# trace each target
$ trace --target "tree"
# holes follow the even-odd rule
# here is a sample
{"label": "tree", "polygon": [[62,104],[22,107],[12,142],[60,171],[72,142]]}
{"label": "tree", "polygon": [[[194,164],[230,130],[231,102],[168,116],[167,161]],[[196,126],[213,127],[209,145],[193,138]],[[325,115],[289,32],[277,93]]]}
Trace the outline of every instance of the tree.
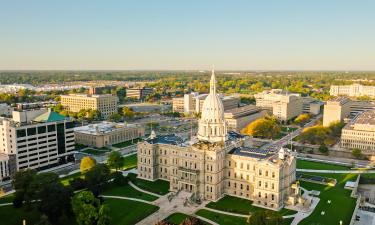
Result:
{"label": "tree", "polygon": [[359,159],[362,158],[362,151],[359,149],[357,148],[352,150],[352,154],[355,158]]}
{"label": "tree", "polygon": [[22,205],[24,201],[27,206],[29,206],[34,197],[33,194],[32,182],[33,182],[36,176],[36,171],[34,170],[27,169],[25,170],[21,170],[16,172],[13,178],[12,184],[15,190],[15,198],[13,202],[14,206],[17,207],[23,206]]}
{"label": "tree", "polygon": [[70,200],[73,194],[72,190],[68,187],[66,187],[59,182],[58,182],[47,185],[47,186],[43,188],[39,197],[40,201],[40,205],[39,210],[48,216],[49,220],[52,224],[56,224],[56,223],[63,214],[69,214],[71,207]]}
{"label": "tree", "polygon": [[190,217],[188,218],[186,218],[182,223],[181,221],[180,225],[203,225],[204,223],[200,220],[194,217]]}
{"label": "tree", "polygon": [[113,114],[109,116],[108,120],[112,122],[119,122],[121,119],[121,115],[118,113],[113,113]]}
{"label": "tree", "polygon": [[267,117],[265,118],[261,118],[254,121],[246,126],[242,131],[242,133],[254,136],[254,137],[273,138],[280,133],[281,129],[275,118],[271,117]]}
{"label": "tree", "polygon": [[135,113],[128,107],[123,107],[122,110],[122,112],[125,118],[128,119],[132,119],[135,115]]}
{"label": "tree", "polygon": [[88,171],[96,165],[96,160],[93,158],[89,156],[86,156],[82,158],[80,165],[80,169],[81,173],[84,173]]}
{"label": "tree", "polygon": [[104,205],[102,205],[99,210],[98,216],[98,220],[97,225],[109,225],[111,221],[111,218],[109,212],[110,214],[110,210],[108,206]]}
{"label": "tree", "polygon": [[301,114],[293,121],[298,124],[303,124],[307,122],[311,117],[309,114]]}
{"label": "tree", "polygon": [[261,211],[256,211],[253,213],[252,213],[247,222],[251,225],[282,225],[283,220],[282,216],[278,213],[274,211],[266,210],[268,211],[263,210],[259,210]]}
{"label": "tree", "polygon": [[95,196],[98,196],[101,190],[103,185],[105,185],[110,177],[110,170],[106,164],[97,164],[87,172],[85,174],[85,179],[87,183],[88,188],[93,192]]}
{"label": "tree", "polygon": [[323,144],[319,146],[319,151],[324,154],[328,154],[328,149],[326,145]]}
{"label": "tree", "polygon": [[123,167],[124,165],[124,157],[117,151],[112,151],[109,155],[107,161],[108,166],[111,168],[116,170],[117,171]]}
{"label": "tree", "polygon": [[96,225],[99,218],[99,213],[100,201],[97,199],[95,197],[90,191],[83,191],[74,195],[71,202],[73,213],[75,214],[76,220],[78,225]]}

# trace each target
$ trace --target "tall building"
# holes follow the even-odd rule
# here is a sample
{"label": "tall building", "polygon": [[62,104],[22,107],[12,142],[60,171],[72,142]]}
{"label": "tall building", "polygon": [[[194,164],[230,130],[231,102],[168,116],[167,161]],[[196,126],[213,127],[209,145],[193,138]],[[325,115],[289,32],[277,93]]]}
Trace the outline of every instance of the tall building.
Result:
{"label": "tall building", "polygon": [[178,137],[174,135],[158,136],[154,134],[147,140],[138,144],[138,177],[147,180],[164,179],[170,181],[170,191],[177,191],[182,190],[193,193],[196,198],[215,201],[227,194],[251,200],[256,205],[276,210],[287,204],[294,204],[301,200],[298,184],[296,182],[296,158],[294,153],[281,148],[278,154],[272,153],[268,151],[250,147],[250,139],[235,132],[227,132],[227,125],[224,118],[224,107],[221,99],[216,92],[216,79],[213,70],[210,83],[210,92],[202,105],[202,115],[199,121],[198,133],[196,138],[189,142],[184,142]]}
{"label": "tall building", "polygon": [[255,120],[260,118],[266,116],[267,112],[266,110],[262,110],[262,109],[254,105],[248,105],[228,110],[224,112],[224,117],[228,127],[229,132],[230,131],[234,131],[239,132],[250,123]]}
{"label": "tall building", "polygon": [[350,99],[349,99],[345,97],[335,97],[337,98],[327,101],[324,106],[323,121],[323,126],[328,126],[333,122],[343,122],[345,118],[348,118],[350,114]]}
{"label": "tall building", "polygon": [[110,94],[98,95],[76,94],[69,95],[61,95],[61,103],[64,108],[65,109],[72,112],[78,112],[82,109],[87,109],[98,110],[103,118],[107,118],[114,113],[118,112],[118,107],[117,105],[118,101],[118,97]]}
{"label": "tall building", "polygon": [[320,114],[322,108],[324,104],[320,101],[308,96],[306,97],[302,97],[303,106],[302,111],[302,113],[314,115],[316,115]]}
{"label": "tall building", "polygon": [[335,96],[343,96],[341,95],[352,97],[357,97],[364,96],[375,97],[375,86],[367,86],[359,84],[354,84],[350,85],[332,85],[330,88],[330,95]]}
{"label": "tall building", "polygon": [[68,162],[74,160],[73,153],[75,144],[74,140],[73,121],[50,110],[44,109],[20,111],[13,111],[13,118],[0,118],[0,131],[2,138],[0,141],[0,154],[4,154],[10,157],[15,156],[15,165],[7,165],[10,167],[14,166],[16,170],[29,168],[38,169],[43,169]]}
{"label": "tall building", "polygon": [[98,124],[93,124],[85,126],[77,127],[74,130],[76,143],[99,148],[110,145],[117,144],[122,142],[129,141],[134,139],[144,137],[145,127],[133,124],[116,123],[108,122],[103,122]]}
{"label": "tall building", "polygon": [[276,118],[282,121],[287,121],[296,117],[302,113],[303,105],[303,100],[299,94],[292,93],[288,93],[280,89],[273,89],[271,90],[267,90],[260,93],[254,95],[256,102],[256,106],[257,106],[270,111]]}
{"label": "tall building", "polygon": [[341,140],[341,147],[348,149],[360,149],[364,153],[373,155],[375,152],[375,110],[370,110],[363,112],[358,115],[342,129]]}
{"label": "tall building", "polygon": [[[193,92],[189,94],[185,94],[184,97],[177,98],[173,98],[172,101],[172,105],[173,111],[177,112],[194,113],[200,113],[202,110],[203,104],[208,95],[209,94],[200,94],[196,92]],[[219,97],[222,101],[223,106],[225,110],[229,110],[234,109],[239,107],[240,100],[236,97],[219,95]]]}
{"label": "tall building", "polygon": [[142,87],[144,88],[130,88],[126,89],[126,97],[129,98],[139,99],[143,99],[147,96],[152,94],[154,89],[150,88]]}

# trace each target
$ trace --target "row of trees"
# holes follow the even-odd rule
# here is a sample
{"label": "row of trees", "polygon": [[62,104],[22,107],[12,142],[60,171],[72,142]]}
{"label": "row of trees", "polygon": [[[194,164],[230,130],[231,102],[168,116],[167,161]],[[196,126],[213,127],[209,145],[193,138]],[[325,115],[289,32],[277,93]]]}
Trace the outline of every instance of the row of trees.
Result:
{"label": "row of trees", "polygon": [[[89,157],[83,157],[80,168],[82,176],[72,179],[66,187],[62,184],[57,174],[52,172],[40,173],[30,169],[18,171],[14,176],[12,183],[15,190],[15,197],[13,201],[13,205],[18,208],[23,206],[28,209],[35,208],[42,213],[40,224],[65,224],[73,215],[79,225],[108,225],[110,221],[109,212],[109,208],[105,205],[97,198],[111,179],[115,184],[124,185],[127,181],[118,170],[123,167],[124,161],[120,153],[116,152],[112,152],[109,157],[106,164],[97,164],[93,158]],[[112,174],[110,169],[117,170]],[[73,191],[79,191],[75,195]]]}
{"label": "row of trees", "polygon": [[340,137],[341,135],[341,131],[345,124],[341,122],[335,122],[326,127],[325,127],[321,125],[317,125],[312,127],[306,128],[303,131],[296,139],[298,141],[302,143],[306,143],[316,145],[320,145],[331,146],[335,144]]}

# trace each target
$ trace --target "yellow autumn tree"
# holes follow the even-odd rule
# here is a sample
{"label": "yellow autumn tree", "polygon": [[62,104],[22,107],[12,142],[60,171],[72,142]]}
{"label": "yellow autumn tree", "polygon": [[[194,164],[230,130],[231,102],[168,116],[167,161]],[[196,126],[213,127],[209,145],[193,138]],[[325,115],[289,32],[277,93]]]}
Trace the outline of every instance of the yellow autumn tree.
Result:
{"label": "yellow autumn tree", "polygon": [[301,114],[293,121],[298,124],[305,123],[312,117],[308,114]]}
{"label": "yellow autumn tree", "polygon": [[96,160],[93,158],[89,156],[86,156],[82,158],[80,165],[80,169],[81,173],[87,172],[88,171],[96,165]]}
{"label": "yellow autumn tree", "polygon": [[254,137],[269,138],[273,138],[279,134],[281,130],[280,126],[275,118],[271,117],[264,117],[266,118],[261,118],[254,121],[247,125],[241,132],[244,134],[250,135]]}

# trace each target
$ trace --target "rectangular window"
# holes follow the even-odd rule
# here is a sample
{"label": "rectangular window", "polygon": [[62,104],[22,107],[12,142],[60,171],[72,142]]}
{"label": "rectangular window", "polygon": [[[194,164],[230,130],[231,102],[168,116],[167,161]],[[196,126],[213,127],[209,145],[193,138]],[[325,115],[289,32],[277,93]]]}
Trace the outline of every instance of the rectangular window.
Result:
{"label": "rectangular window", "polygon": [[17,132],[17,138],[24,137],[26,136],[26,130],[24,129],[19,129],[21,130],[17,130],[16,134]]}
{"label": "rectangular window", "polygon": [[41,134],[46,133],[46,126],[42,126],[38,127],[38,134]]}
{"label": "rectangular window", "polygon": [[35,127],[33,128],[28,128],[27,130],[27,134],[28,136],[32,135],[36,135],[36,128]]}

